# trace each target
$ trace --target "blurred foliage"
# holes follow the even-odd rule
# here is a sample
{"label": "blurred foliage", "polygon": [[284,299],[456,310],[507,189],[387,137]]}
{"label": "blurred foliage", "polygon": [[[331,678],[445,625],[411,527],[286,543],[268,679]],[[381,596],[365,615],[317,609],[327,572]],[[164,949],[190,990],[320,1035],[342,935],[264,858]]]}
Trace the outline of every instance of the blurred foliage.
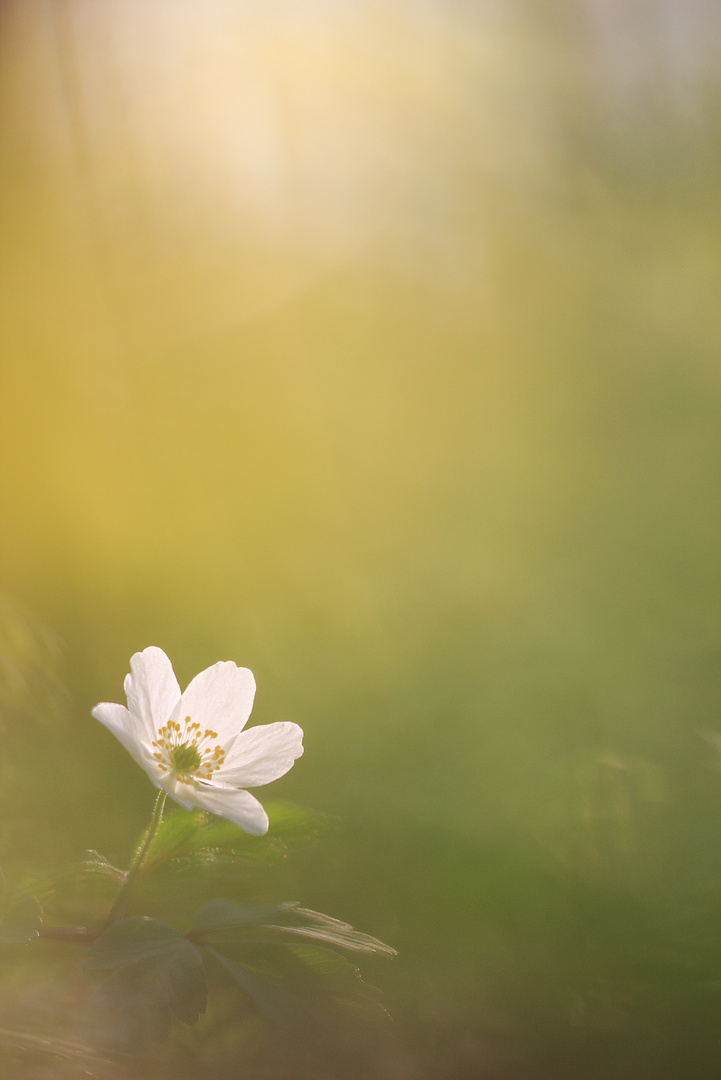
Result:
{"label": "blurred foliage", "polygon": [[[719,200],[721,130],[718,8],[701,0],[459,2],[259,4],[170,2],[10,3],[0,9],[0,189],[5,203],[0,260],[6,362],[0,399],[0,590],[8,598],[0,613],[0,861],[12,888],[32,890],[48,866],[52,880],[36,893],[64,919],[112,896],[113,877],[150,812],[148,780],[88,713],[124,675],[132,652],[155,643],[177,658],[180,681],[223,657],[251,667],[259,687],[253,722],[293,719],[306,729],[306,756],[270,793],[342,819],[321,842],[288,847],[273,829],[261,847],[226,845],[208,821],[207,847],[184,849],[180,817],[158,839],[178,852],[137,886],[138,911],[183,927],[182,910],[213,899],[195,886],[197,865],[211,866],[228,901],[261,905],[289,895],[394,942],[400,959],[375,976],[395,1024],[371,1036],[354,1019],[332,1025],[321,1042],[269,1029],[251,1009],[239,1025],[228,968],[208,975],[222,987],[199,1025],[133,1068],[133,1077],[352,1078],[587,1080],[703,1080],[719,1054],[721,773],[712,734],[719,731],[721,657]],[[76,1023],[91,982],[64,991],[71,946],[59,941],[4,947],[0,1064],[6,1076],[124,1075],[93,1049],[104,1032]],[[177,905],[172,917],[151,906],[162,880]]]}
{"label": "blurred foliage", "polygon": [[36,899],[32,897],[25,897],[7,911],[0,922],[0,944],[4,945],[13,944],[24,944],[37,937],[41,921],[41,909]]}
{"label": "blurred foliage", "polygon": [[67,702],[67,693],[61,678],[61,651],[57,641],[40,619],[35,618],[17,602],[11,602],[5,597],[0,597],[0,728],[4,739],[12,738],[21,726],[47,726],[61,719]]}
{"label": "blurred foliage", "polygon": [[[394,949],[332,917],[302,908],[297,901],[254,905],[216,897],[195,910],[198,895],[219,887],[213,859],[224,846],[228,857],[250,842],[247,834],[205,813],[176,812],[163,823],[160,801],[148,833],[125,873],[91,850],[80,863],[64,868],[43,891],[45,911],[34,896],[25,895],[0,918],[0,947],[25,945],[38,938],[85,950],[62,974],[77,991],[72,1018],[73,1028],[84,1033],[90,1045],[46,1037],[45,1041],[23,1031],[5,1032],[8,1046],[15,1052],[44,1052],[59,1057],[71,1045],[92,1062],[100,1054],[135,1067],[156,1047],[165,1045],[176,1022],[193,1028],[206,1013],[208,1005],[208,967],[222,970],[241,991],[246,1006],[230,1018],[235,1027],[241,1025],[248,1006],[275,1024],[295,1028],[307,1038],[313,1024],[315,1041],[324,1040],[329,1025],[346,1023],[347,1010],[362,1005],[377,1015],[388,1016],[344,952],[394,955]],[[318,818],[282,803],[272,808],[270,818],[278,823],[277,831],[297,839],[317,830]],[[187,928],[183,931],[147,914],[122,917],[126,907],[144,903],[139,881],[146,885],[152,880],[155,905],[165,914],[175,912]],[[177,883],[163,878],[162,870],[190,853],[207,855],[205,862],[194,864],[180,898]],[[74,897],[67,887],[75,885],[84,925],[58,925],[53,921],[67,913]],[[254,864],[277,858],[279,837],[273,846],[259,841]],[[42,954],[24,957],[28,973],[42,969]],[[106,974],[93,989],[93,972]],[[91,887],[98,882],[106,887],[106,896]],[[83,985],[82,968],[92,975]]]}

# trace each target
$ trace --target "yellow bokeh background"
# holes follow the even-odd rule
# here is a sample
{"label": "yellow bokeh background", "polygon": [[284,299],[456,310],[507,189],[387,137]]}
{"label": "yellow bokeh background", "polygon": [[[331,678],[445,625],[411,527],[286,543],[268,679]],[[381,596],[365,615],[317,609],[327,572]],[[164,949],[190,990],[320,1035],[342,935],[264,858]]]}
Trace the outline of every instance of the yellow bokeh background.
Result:
{"label": "yellow bokeh background", "polygon": [[[592,950],[623,957],[627,932],[606,919],[588,929],[583,897],[617,895],[635,911],[678,882],[721,881],[713,814],[721,808],[713,747],[700,736],[717,726],[719,656],[719,176],[718,19],[704,4],[587,4],[212,3],[8,2],[0,10],[3,361],[0,406],[0,575],[6,766],[2,860],[9,866],[86,847],[122,849],[147,815],[150,787],[131,760],[88,715],[98,699],[119,700],[130,653],[156,643],[173,658],[181,684],[221,657],[252,667],[259,685],[255,720],[293,719],[306,729],[306,755],[273,792],[341,818],[340,835],[296,872],[305,898],[397,944],[402,958],[388,979],[399,1032],[366,1067],[373,1076],[480,1076],[556,1075],[568,1027],[592,1033],[577,1054],[580,1077],[598,1037],[615,1076],[643,1075],[622,1038],[639,1019]],[[650,1020],[640,1041],[650,1062],[664,1062],[663,1040]],[[540,1071],[517,1072],[516,1041]]]}

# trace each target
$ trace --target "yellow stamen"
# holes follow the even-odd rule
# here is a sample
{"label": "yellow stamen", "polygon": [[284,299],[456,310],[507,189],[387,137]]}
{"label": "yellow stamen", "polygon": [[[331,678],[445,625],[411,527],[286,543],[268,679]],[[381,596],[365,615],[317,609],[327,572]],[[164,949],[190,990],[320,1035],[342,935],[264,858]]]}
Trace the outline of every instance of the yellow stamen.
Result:
{"label": "yellow stamen", "polygon": [[153,756],[163,771],[181,781],[192,784],[196,787],[200,787],[200,780],[210,780],[214,772],[223,764],[225,752],[219,744],[208,746],[206,741],[219,738],[217,732],[207,729],[201,733],[200,723],[192,721],[190,716],[186,716],[182,726],[178,721],[170,720],[158,730],[158,738],[153,743],[154,751]]}

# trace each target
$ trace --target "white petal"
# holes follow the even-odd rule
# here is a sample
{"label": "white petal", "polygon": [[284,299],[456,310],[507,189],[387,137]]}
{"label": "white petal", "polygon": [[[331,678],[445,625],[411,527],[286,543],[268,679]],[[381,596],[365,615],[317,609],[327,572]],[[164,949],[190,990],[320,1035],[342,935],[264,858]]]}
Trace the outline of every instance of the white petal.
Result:
{"label": "white petal", "polygon": [[195,794],[196,790],[193,785],[179,780],[171,774],[163,776],[162,780],[158,780],[157,784],[160,787],[177,802],[187,810],[192,810],[196,804]]}
{"label": "white petal", "polygon": [[129,711],[142,721],[149,735],[154,738],[158,730],[171,716],[180,699],[180,689],[169,658],[159,647],[148,647],[144,651],[134,654],[130,661],[131,673],[126,677],[124,686],[127,697]]}
{"label": "white petal", "polygon": [[174,713],[174,718],[182,720],[189,715],[193,722],[198,722],[202,729],[210,729],[217,732],[226,752],[244,726],[251,713],[255,691],[255,679],[247,668],[239,668],[232,660],[216,664],[197,675],[186,689]]}
{"label": "white petal", "polygon": [[140,766],[146,770],[157,785],[154,775],[154,760],[147,742],[145,731],[139,729],[138,722],[128,709],[119,704],[109,703],[99,703],[92,711],[92,716],[109,729]]}
{"label": "white petal", "polygon": [[280,722],[275,724],[257,726],[246,730],[239,735],[226,759],[224,766],[218,771],[218,782],[244,788],[261,786],[279,778],[289,771],[295,760],[303,754],[303,731],[296,723]]}
{"label": "white petal", "polygon": [[191,798],[196,806],[227,819],[253,835],[263,835],[268,831],[269,823],[267,815],[258,800],[247,791],[223,788],[211,786],[194,789]]}

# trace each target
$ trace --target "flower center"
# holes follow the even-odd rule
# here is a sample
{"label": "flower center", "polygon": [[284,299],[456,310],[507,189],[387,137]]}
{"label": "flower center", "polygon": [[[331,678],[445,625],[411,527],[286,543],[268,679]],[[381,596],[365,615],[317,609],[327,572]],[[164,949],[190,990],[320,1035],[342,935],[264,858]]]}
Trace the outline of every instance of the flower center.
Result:
{"label": "flower center", "polygon": [[218,743],[212,744],[218,737],[217,732],[207,729],[202,732],[199,723],[191,721],[191,717],[187,716],[182,724],[177,721],[171,720],[158,730],[158,740],[153,742],[154,756],[161,771],[170,774],[180,781],[193,784],[196,788],[200,786],[200,782],[210,780],[213,774],[224,762],[225,752]]}
{"label": "flower center", "polygon": [[184,743],[174,749],[172,753],[172,758],[174,766],[179,772],[195,772],[201,763],[201,758],[198,752],[197,747],[193,744]]}

